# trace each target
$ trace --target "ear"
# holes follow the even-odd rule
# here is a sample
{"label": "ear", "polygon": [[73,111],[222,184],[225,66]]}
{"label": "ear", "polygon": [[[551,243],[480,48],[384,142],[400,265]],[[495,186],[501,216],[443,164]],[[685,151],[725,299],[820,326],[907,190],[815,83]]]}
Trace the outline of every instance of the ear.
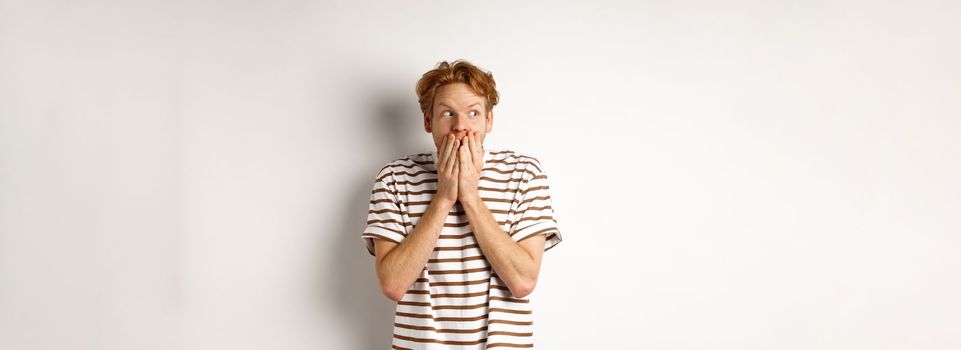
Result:
{"label": "ear", "polygon": [[486,121],[486,131],[487,133],[491,132],[492,128],[494,115],[493,114],[493,110],[489,110],[487,114]]}
{"label": "ear", "polygon": [[432,131],[431,119],[428,112],[424,112],[424,126],[425,130],[427,133],[431,133]]}

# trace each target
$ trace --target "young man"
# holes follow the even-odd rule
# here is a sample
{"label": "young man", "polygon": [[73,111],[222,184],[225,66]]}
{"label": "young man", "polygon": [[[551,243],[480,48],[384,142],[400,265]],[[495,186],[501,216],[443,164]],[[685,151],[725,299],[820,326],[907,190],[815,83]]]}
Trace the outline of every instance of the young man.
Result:
{"label": "young man", "polygon": [[397,302],[393,340],[393,349],[481,349],[493,347],[533,348],[533,316],[528,296],[535,288],[543,252],[562,241],[553,214],[546,175],[537,159],[511,151],[488,151],[483,146],[485,135],[493,129],[493,109],[499,98],[492,75],[465,61],[441,62],[423,75],[416,87],[426,131],[432,134],[436,151],[407,156],[390,162],[381,169],[374,182],[366,230],[362,236],[369,252],[375,256],[376,271],[384,294]]}

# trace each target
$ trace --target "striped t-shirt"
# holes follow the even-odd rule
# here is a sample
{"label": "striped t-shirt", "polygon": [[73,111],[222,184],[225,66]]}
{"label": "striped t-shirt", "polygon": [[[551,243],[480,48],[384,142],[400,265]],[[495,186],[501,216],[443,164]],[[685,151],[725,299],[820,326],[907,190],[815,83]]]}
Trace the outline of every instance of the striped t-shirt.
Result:
{"label": "striped t-shirt", "polygon": [[[393,349],[448,349],[533,348],[533,314],[528,297],[516,298],[496,274],[478,246],[462,206],[458,201],[451,209],[427,265],[397,304],[393,332]],[[484,153],[484,165],[478,185],[479,194],[503,230],[516,242],[543,233],[546,238],[545,251],[559,243],[561,238],[553,213],[546,174],[537,159],[511,151],[488,152]],[[436,191],[437,179],[434,151],[398,158],[384,166],[376,177],[371,195],[366,228],[362,236],[370,254],[374,254],[373,239],[383,239],[398,243],[411,233],[431,202]]]}

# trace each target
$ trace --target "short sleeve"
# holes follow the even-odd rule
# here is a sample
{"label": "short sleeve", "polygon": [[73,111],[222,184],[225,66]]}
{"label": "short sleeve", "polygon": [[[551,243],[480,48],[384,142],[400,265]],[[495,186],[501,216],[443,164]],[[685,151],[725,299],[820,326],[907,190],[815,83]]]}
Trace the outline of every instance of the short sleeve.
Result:
{"label": "short sleeve", "polygon": [[368,251],[371,255],[375,255],[374,244],[374,239],[382,239],[396,243],[401,243],[408,234],[397,196],[396,184],[390,167],[384,167],[377,176],[374,182],[370,198],[366,227],[362,236]]}
{"label": "short sleeve", "polygon": [[545,234],[545,251],[560,243],[562,239],[557,224],[552,207],[547,175],[543,168],[537,160],[532,160],[531,166],[526,167],[532,173],[527,173],[527,180],[521,184],[518,190],[518,196],[519,202],[511,224],[509,233],[515,242],[519,242],[525,239],[541,234]]}

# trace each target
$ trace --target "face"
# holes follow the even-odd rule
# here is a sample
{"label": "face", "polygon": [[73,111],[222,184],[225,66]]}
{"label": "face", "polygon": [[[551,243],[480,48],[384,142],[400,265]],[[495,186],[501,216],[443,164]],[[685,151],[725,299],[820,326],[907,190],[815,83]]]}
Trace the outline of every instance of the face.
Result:
{"label": "face", "polygon": [[452,83],[440,87],[435,95],[432,111],[426,112],[424,116],[425,130],[431,133],[435,144],[435,148],[439,148],[442,140],[449,134],[454,134],[456,139],[463,140],[469,130],[478,134],[481,146],[487,133],[492,130],[493,115],[492,111],[486,111],[486,99],[482,96],[475,94],[466,83]]}

